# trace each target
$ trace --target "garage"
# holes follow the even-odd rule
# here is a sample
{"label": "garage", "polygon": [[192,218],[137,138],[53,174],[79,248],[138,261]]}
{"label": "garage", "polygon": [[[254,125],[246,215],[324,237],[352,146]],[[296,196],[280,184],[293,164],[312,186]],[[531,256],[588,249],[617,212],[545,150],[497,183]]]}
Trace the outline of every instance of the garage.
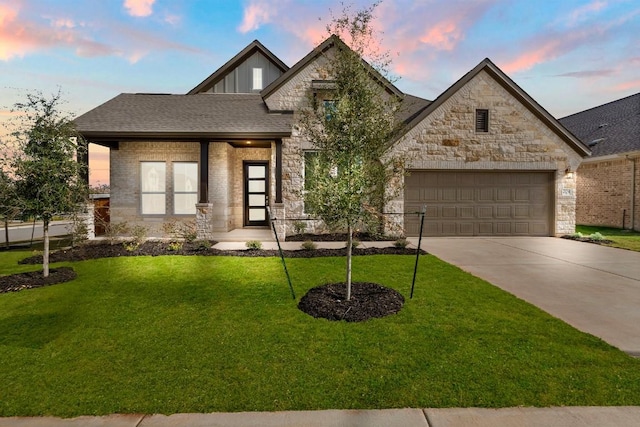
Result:
{"label": "garage", "polygon": [[418,236],[420,228],[420,217],[410,212],[419,212],[425,204],[426,211],[423,236],[549,236],[553,234],[554,190],[554,171],[411,171],[405,179],[405,230],[407,236]]}

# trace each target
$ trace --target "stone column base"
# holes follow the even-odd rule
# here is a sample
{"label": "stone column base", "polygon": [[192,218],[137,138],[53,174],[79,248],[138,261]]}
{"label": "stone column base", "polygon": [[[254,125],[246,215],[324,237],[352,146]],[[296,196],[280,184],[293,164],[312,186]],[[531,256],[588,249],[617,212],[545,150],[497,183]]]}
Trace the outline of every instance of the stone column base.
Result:
{"label": "stone column base", "polygon": [[[282,242],[286,239],[286,232],[285,209],[283,203],[276,203],[271,206],[271,211],[272,219],[276,218],[275,219],[274,223],[276,231],[278,235],[278,239]],[[272,231],[273,234],[273,228]]]}
{"label": "stone column base", "polygon": [[202,240],[213,240],[213,203],[196,203],[196,221],[197,239]]}

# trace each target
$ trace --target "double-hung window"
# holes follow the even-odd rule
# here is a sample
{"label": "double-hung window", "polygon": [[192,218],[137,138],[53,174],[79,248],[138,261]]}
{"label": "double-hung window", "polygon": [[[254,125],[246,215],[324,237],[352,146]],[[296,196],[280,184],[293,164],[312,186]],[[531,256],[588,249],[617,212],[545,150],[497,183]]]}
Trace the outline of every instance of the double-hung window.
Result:
{"label": "double-hung window", "polygon": [[141,193],[141,213],[144,215],[164,215],[166,212],[166,162],[140,162]]}
{"label": "double-hung window", "polygon": [[179,215],[185,215],[196,214],[196,206],[198,194],[197,192],[198,174],[198,164],[194,162],[173,162],[173,179],[174,201],[174,214]]}

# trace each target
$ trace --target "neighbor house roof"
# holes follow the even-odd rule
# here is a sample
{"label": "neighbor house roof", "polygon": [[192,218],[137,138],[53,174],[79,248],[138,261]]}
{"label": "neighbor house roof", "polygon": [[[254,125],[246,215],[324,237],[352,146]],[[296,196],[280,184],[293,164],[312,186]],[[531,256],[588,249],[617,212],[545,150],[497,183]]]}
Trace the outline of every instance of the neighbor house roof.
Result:
{"label": "neighbor house roof", "polygon": [[591,148],[593,157],[597,157],[636,151],[640,150],[640,93],[633,95],[565,117],[559,120],[564,126]]}
{"label": "neighbor house roof", "polygon": [[406,132],[421,122],[482,71],[486,72],[491,76],[506,90],[520,102],[539,119],[544,123],[557,135],[582,156],[586,156],[590,154],[590,149],[566,129],[549,113],[503,72],[489,59],[486,58],[446,90],[432,102],[410,120],[405,131]]}
{"label": "neighbor house roof", "polygon": [[79,130],[88,140],[127,138],[187,138],[191,139],[204,138],[275,138],[289,136],[291,132],[292,115],[288,114],[277,114],[269,113],[259,94],[209,94],[187,95],[147,94],[121,94],[73,120]]}
{"label": "neighbor house roof", "polygon": [[290,68],[257,40],[255,40],[246,47],[203,81],[187,93],[190,95],[205,91],[212,87],[228,73],[239,65],[251,56],[257,52],[261,53],[266,57],[284,73]]}

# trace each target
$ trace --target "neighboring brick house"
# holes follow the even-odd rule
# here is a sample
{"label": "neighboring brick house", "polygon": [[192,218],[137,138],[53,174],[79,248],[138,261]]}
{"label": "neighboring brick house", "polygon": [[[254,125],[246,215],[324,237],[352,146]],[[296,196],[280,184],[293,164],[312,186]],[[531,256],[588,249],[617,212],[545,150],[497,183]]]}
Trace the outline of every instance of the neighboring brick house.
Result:
{"label": "neighboring brick house", "polygon": [[[168,219],[196,218],[200,238],[237,228],[269,225],[266,207],[271,206],[280,233],[291,233],[296,222],[306,221],[312,230],[319,224],[304,212],[304,166],[314,147],[296,131],[297,114],[314,91],[326,91],[328,76],[324,74],[325,53],[343,42],[331,36],[290,69],[256,40],[186,95],[144,94],[122,94],[74,120],[88,141],[110,147],[111,220],[145,224],[157,230]],[[487,58],[433,101],[405,94],[384,78],[379,81],[389,95],[398,97],[404,106],[400,119],[406,125],[402,135],[390,143],[387,155],[405,159],[394,181],[400,195],[386,206],[388,233],[417,236],[417,212],[426,204],[425,235],[526,235],[551,236],[575,231],[575,181],[572,174],[590,150],[561,125]]]}
{"label": "neighboring brick house", "polygon": [[596,107],[568,116],[559,120],[562,124],[585,143],[592,151],[592,156],[584,160],[577,172],[577,195],[576,220],[578,224],[605,226],[628,229],[640,230],[640,93],[633,95]]}

